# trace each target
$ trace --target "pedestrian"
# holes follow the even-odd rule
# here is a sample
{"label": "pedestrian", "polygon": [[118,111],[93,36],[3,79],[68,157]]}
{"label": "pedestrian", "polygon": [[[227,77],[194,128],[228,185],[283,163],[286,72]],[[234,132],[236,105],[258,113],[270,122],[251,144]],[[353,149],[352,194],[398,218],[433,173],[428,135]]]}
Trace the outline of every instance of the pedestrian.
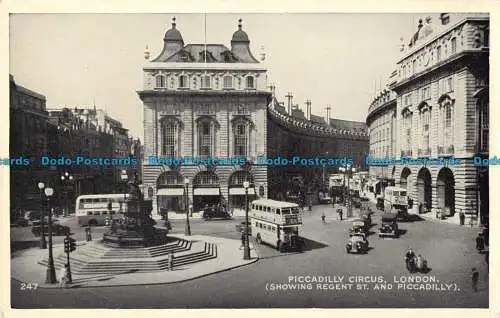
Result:
{"label": "pedestrian", "polygon": [[241,245],[239,249],[240,249],[244,248],[246,236],[245,238],[245,229],[243,229],[241,233]]}
{"label": "pedestrian", "polygon": [[479,276],[479,272],[475,269],[477,268],[472,268],[472,287],[475,292],[477,292],[477,285]]}
{"label": "pedestrian", "polygon": [[68,264],[66,264],[60,269],[59,274],[59,288],[62,289],[63,285],[66,289],[68,282]]}
{"label": "pedestrian", "polygon": [[338,210],[339,212],[340,221],[344,220],[343,219],[343,210],[341,209]]}
{"label": "pedestrian", "polygon": [[479,233],[476,239],[476,249],[480,252],[478,253],[482,253],[485,247],[483,235],[482,233]]}
{"label": "pedestrian", "polygon": [[465,220],[465,214],[462,212],[461,211],[459,215],[460,225],[463,226],[464,226]]}
{"label": "pedestrian", "polygon": [[323,223],[325,223],[325,219],[326,217],[323,211],[321,218]]}

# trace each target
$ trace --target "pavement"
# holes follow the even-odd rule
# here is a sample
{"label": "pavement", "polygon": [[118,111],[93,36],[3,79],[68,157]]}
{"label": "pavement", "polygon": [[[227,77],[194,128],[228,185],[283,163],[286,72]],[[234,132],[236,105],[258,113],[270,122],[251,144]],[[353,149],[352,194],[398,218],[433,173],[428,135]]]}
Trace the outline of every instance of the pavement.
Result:
{"label": "pavement", "polygon": [[[372,218],[374,224],[368,236],[370,249],[367,254],[346,254],[345,245],[352,222],[340,221],[331,205],[313,206],[313,211],[305,211],[300,233],[307,240],[303,253],[280,253],[275,248],[265,245],[255,245],[259,260],[250,266],[244,266],[191,280],[170,284],[138,285],[104,288],[98,287],[72,288],[62,291],[51,288],[42,288],[35,291],[26,291],[18,280],[11,280],[11,307],[16,308],[128,308],[132,309],[201,308],[486,308],[495,302],[489,302],[489,268],[484,255],[475,250],[476,229],[421,218],[411,222],[400,222],[401,235],[399,239],[381,238],[376,235],[382,212],[375,209],[371,201],[369,206],[376,211]],[[321,289],[314,284],[311,289],[293,289],[296,285],[289,285],[290,279],[305,275],[317,277],[330,276],[349,278],[382,277],[394,286],[393,290]],[[403,259],[408,246],[428,260],[431,270],[426,276],[439,282],[453,284],[458,289],[450,291],[399,289],[394,280],[415,278],[423,275],[407,273]],[[238,242],[239,234],[234,227],[244,219],[235,218],[231,220],[191,220],[191,230],[193,234],[234,240]],[[184,234],[185,220],[172,220],[172,235]],[[474,266],[479,272],[478,292],[471,288],[471,270]],[[327,218],[325,224],[320,220],[323,212]]]}
{"label": "pavement", "polygon": [[[165,284],[181,282],[236,268],[242,266],[248,265],[257,261],[258,257],[252,242],[250,242],[250,248],[251,260],[243,260],[243,250],[240,249],[241,241],[232,239],[214,237],[203,235],[195,235],[187,236],[176,234],[177,238],[194,241],[204,241],[208,243],[214,243],[217,247],[217,258],[183,266],[174,270],[107,275],[100,274],[92,275],[72,275],[73,284],[69,285],[70,288],[85,287],[98,287],[144,285]],[[36,248],[17,252],[12,255],[11,264],[11,277],[22,282],[29,282],[38,284],[38,288],[58,288],[58,284],[45,284],[46,268],[37,262],[47,257],[48,251]],[[63,252],[63,244],[56,244],[54,247],[54,259],[58,255]],[[76,244],[81,246],[88,243],[80,241]]]}

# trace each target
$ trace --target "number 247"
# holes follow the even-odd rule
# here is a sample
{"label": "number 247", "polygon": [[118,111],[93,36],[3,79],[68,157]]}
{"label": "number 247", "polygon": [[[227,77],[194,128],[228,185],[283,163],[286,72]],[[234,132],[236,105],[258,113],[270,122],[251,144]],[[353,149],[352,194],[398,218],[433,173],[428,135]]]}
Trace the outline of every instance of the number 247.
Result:
{"label": "number 247", "polygon": [[20,290],[36,290],[38,288],[38,284],[36,283],[21,283]]}

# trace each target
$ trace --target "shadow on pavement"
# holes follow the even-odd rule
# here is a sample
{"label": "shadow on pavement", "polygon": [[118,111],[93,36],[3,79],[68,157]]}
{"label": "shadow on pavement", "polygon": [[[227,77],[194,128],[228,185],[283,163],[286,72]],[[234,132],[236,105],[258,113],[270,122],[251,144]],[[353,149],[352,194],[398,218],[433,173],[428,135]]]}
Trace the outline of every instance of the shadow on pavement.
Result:
{"label": "shadow on pavement", "polygon": [[399,228],[398,231],[399,236],[403,236],[408,232],[406,231],[408,230]]}
{"label": "shadow on pavement", "polygon": [[308,251],[323,248],[327,247],[328,245],[306,238],[303,238],[304,242],[303,249],[303,251]]}
{"label": "shadow on pavement", "polygon": [[426,220],[418,215],[414,214],[410,214],[403,222],[403,220],[399,222],[408,223],[420,221],[422,221]]}
{"label": "shadow on pavement", "polygon": [[29,241],[11,241],[11,253],[22,250],[40,246],[40,241],[38,240],[31,240]]}

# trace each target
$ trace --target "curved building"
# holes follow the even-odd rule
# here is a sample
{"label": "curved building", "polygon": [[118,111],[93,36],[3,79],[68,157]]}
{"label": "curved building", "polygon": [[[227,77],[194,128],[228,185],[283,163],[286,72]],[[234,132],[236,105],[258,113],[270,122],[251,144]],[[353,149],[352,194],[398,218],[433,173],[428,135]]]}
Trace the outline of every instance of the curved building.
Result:
{"label": "curved building", "polygon": [[[396,94],[389,90],[385,89],[376,96],[370,105],[368,111],[368,115],[366,121],[369,133],[369,154],[370,158],[378,159],[393,158],[396,156],[395,149],[396,132],[395,128],[396,122]],[[371,176],[384,179],[392,179],[392,173],[388,164],[379,164],[375,165],[369,165],[369,172]]]}
{"label": "curved building", "polygon": [[[287,113],[282,105],[274,101],[268,108],[267,129],[268,133],[267,150],[268,158],[292,158],[296,156],[302,158],[326,158],[344,160],[360,170],[364,170],[364,159],[368,151],[368,136],[365,123],[328,118],[324,119],[311,113],[311,104],[308,100],[306,115],[296,106],[288,108],[292,113]],[[327,182],[329,173],[338,173],[338,167],[346,164],[338,160],[337,164],[323,166],[315,164],[311,165],[296,164],[278,165],[268,170],[269,197],[276,199],[286,199],[286,192],[293,187],[293,180],[302,180],[304,185],[315,193],[320,189],[324,188]]]}
{"label": "curved building", "polygon": [[[419,21],[418,27],[407,46],[401,46],[402,54],[389,87],[396,94],[395,131],[395,158],[412,158],[412,162],[407,161],[388,167],[397,184],[407,189],[417,206],[421,205],[422,211],[453,218],[458,222],[458,214],[462,212],[469,217],[467,222],[478,222],[487,223],[489,218],[488,175],[487,167],[478,166],[474,162],[474,157],[487,157],[489,149],[488,141],[489,133],[489,14],[467,13],[452,14],[444,13],[439,16],[439,23],[433,23],[431,16]],[[371,123],[377,117],[375,108],[370,110],[369,119]],[[378,140],[374,139],[371,143],[375,144]]]}

